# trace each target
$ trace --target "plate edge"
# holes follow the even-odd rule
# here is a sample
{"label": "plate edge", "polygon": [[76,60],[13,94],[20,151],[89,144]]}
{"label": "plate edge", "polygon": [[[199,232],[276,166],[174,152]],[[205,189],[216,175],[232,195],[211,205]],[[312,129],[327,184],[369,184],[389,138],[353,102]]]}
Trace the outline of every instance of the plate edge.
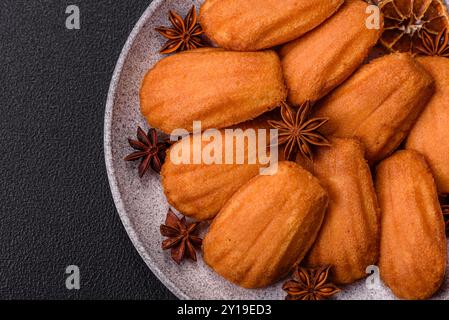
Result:
{"label": "plate edge", "polygon": [[151,257],[147,253],[142,243],[132,227],[131,221],[125,213],[125,207],[119,191],[114,171],[112,159],[112,140],[111,135],[113,107],[115,100],[117,87],[121,76],[122,71],[130,50],[134,44],[135,40],[137,36],[144,26],[148,17],[152,15],[163,2],[165,0],[154,0],[147,8],[137,22],[127,40],[121,52],[115,67],[108,92],[104,116],[104,132],[103,139],[104,157],[109,184],[115,206],[121,221],[133,245],[146,265],[167,288],[179,299],[192,299],[172,283],[156,265]]}

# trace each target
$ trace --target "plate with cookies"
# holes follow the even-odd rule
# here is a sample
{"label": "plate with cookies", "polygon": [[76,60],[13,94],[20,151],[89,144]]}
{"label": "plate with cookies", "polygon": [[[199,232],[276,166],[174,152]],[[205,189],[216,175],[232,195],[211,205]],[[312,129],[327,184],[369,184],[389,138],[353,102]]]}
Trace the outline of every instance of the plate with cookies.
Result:
{"label": "plate with cookies", "polygon": [[152,272],[180,299],[308,300],[337,299],[449,299],[449,283],[447,276],[447,233],[449,229],[449,140],[446,135],[449,125],[449,15],[446,1],[440,0],[154,0],[137,23],[123,49],[112,78],[106,106],[104,140],[106,166],[111,189],[118,213],[133,244]]}

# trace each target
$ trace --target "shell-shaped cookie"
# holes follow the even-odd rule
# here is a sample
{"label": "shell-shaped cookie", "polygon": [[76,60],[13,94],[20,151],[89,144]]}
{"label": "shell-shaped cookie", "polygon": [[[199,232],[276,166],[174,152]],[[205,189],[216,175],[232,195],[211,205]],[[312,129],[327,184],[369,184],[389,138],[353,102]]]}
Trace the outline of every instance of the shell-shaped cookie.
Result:
{"label": "shell-shaped cookie", "polygon": [[316,27],[337,11],[344,1],[340,0],[225,0],[206,0],[200,10],[200,22],[207,36],[221,47],[239,51],[252,51],[269,48],[294,40]]}
{"label": "shell-shaped cookie", "polygon": [[370,169],[364,157],[364,149],[359,141],[352,139],[332,139],[332,147],[321,150],[314,159],[312,172],[320,181],[329,194],[329,204],[322,227],[315,242],[307,256],[306,265],[313,267],[325,265],[333,265],[333,282],[344,284],[351,283],[366,276],[366,267],[373,265],[377,262],[379,251],[379,209],[371,175]]}
{"label": "shell-shaped cookie", "polygon": [[171,133],[176,129],[184,129],[192,133],[194,121],[201,121],[202,130],[211,128],[220,129],[252,119],[278,106],[286,97],[286,89],[284,83],[280,61],[276,53],[272,51],[256,52],[231,52],[213,48],[204,48],[185,52],[168,57],[158,62],[145,76],[140,92],[141,111],[151,126],[158,128],[167,133]]}
{"label": "shell-shaped cookie", "polygon": [[345,2],[338,12],[315,29],[304,36],[282,47],[280,51],[284,74],[289,92],[288,100],[293,104],[300,105],[308,100],[316,101],[323,97],[349,77],[362,63],[378,40],[382,32],[382,20],[379,28],[368,28],[367,23],[368,18],[367,9],[368,3],[359,0]]}
{"label": "shell-shaped cookie", "polygon": [[406,148],[415,150],[424,155],[432,170],[436,181],[439,193],[449,193],[449,139],[448,135],[449,125],[449,59],[441,57],[420,57],[416,60],[434,77],[436,88],[436,92],[412,129],[407,139]]}
{"label": "shell-shaped cookie", "polygon": [[431,297],[438,289],[443,281],[446,269],[447,251],[444,222],[438,199],[435,183],[431,172],[423,156],[413,150],[404,150],[398,152],[391,157],[381,162],[377,169],[376,185],[381,211],[381,235],[379,264],[381,277],[397,297],[407,299],[425,299]]}
{"label": "shell-shaped cookie", "polygon": [[219,274],[231,282],[247,288],[257,288],[270,285],[287,275],[296,262],[300,262],[314,241],[322,222],[328,201],[327,193],[312,174],[293,162],[279,162],[277,173],[270,176],[257,176],[239,189],[225,205],[214,220],[203,242],[203,255],[205,262]]}
{"label": "shell-shaped cookie", "polygon": [[376,59],[370,63],[360,68],[355,74],[339,87],[318,106],[317,116],[330,118],[322,133],[339,137],[355,137],[360,139],[366,147],[366,158],[371,164],[381,160],[393,152],[400,144],[407,135],[413,125],[434,93],[434,87],[433,78],[408,54],[392,54]]}
{"label": "shell-shaped cookie", "polygon": [[[270,128],[265,117],[261,116],[256,119],[237,125],[232,129],[242,129],[242,131],[236,131],[232,139],[233,149],[227,149],[233,151],[233,160],[237,159],[238,152],[242,152],[242,161],[239,165],[236,160],[231,164],[226,164],[226,135],[224,130],[218,131],[223,141],[221,159],[222,164],[213,163],[207,164],[202,161],[197,164],[193,163],[193,152],[198,149],[202,154],[209,146],[209,141],[192,138],[192,136],[183,139],[172,146],[168,153],[161,172],[163,189],[169,203],[185,215],[200,220],[208,220],[214,218],[225,203],[241,186],[260,173],[261,169],[269,165],[265,158],[261,159],[257,153],[260,145],[253,146],[253,149],[249,148],[249,139],[250,135],[248,129],[265,129],[267,134],[265,139],[264,148],[268,143],[268,132]],[[178,152],[179,157],[183,156],[183,147],[191,163],[178,163],[178,161],[172,161],[172,153]],[[262,143],[258,131],[254,131],[254,143]],[[263,156],[270,154],[268,149],[263,150]]]}

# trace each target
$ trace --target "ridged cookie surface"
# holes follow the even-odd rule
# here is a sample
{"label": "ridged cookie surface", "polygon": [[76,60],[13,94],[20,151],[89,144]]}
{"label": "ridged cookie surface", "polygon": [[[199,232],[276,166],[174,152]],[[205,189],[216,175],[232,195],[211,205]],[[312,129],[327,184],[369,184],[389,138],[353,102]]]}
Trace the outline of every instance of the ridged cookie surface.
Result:
{"label": "ridged cookie surface", "polygon": [[[241,186],[260,173],[260,168],[267,166],[266,162],[261,163],[256,152],[257,148],[250,152],[245,134],[248,134],[247,129],[270,129],[265,117],[261,116],[256,119],[234,126],[233,129],[241,128],[244,132],[236,132],[235,138],[232,139],[234,146],[232,150],[235,159],[238,150],[243,152],[243,164],[225,164],[225,147],[223,143],[222,164],[193,164],[193,150],[205,151],[209,142],[194,139],[190,136],[176,143],[169,151],[161,172],[163,189],[169,203],[185,215],[200,220],[213,219],[225,203]],[[172,152],[180,148],[182,157],[182,146],[187,147],[188,158],[192,160],[190,164],[175,164],[171,159]],[[226,139],[225,131],[220,129],[221,138],[224,143]],[[237,148],[238,139],[244,140],[243,148]],[[257,132],[256,140],[259,141]],[[251,159],[255,160],[252,165]],[[266,150],[268,155],[270,150]]]}
{"label": "ridged cookie surface", "polygon": [[377,262],[379,251],[379,209],[371,175],[370,169],[364,157],[364,149],[359,141],[352,139],[331,139],[332,147],[320,150],[313,162],[313,173],[320,181],[329,194],[329,204],[322,227],[315,242],[307,256],[306,263],[309,267],[318,267],[324,265],[332,265],[334,283],[348,284],[366,276],[366,267],[373,265]]}
{"label": "ridged cookie surface", "polygon": [[286,97],[286,93],[280,61],[275,52],[271,51],[245,53],[239,52],[231,52],[213,48],[205,48],[185,52],[171,56],[160,61],[148,72],[144,79],[140,93],[141,111],[151,126],[158,128],[167,133],[171,133],[174,129],[185,129],[189,132],[193,132],[193,121],[201,121],[203,130],[211,128],[220,129],[252,119],[278,106]]}
{"label": "ridged cookie surface", "polygon": [[444,220],[440,209],[436,187],[432,174],[423,156],[414,151],[408,150],[398,152],[391,157],[381,162],[377,169],[376,185],[381,211],[381,234],[379,268],[381,277],[397,297],[407,299],[425,299],[431,297],[438,289],[443,281],[446,269],[447,249]]}
{"label": "ridged cookie surface", "polygon": [[286,275],[296,262],[300,262],[314,241],[322,222],[327,205],[328,199],[326,191],[322,188],[317,179],[297,164],[290,162],[280,162],[277,173],[271,176],[257,176],[239,189],[225,205],[214,220],[203,242],[203,256],[206,263],[226,279],[241,286],[248,288],[255,288],[264,287],[274,283]]}
{"label": "ridged cookie surface", "polygon": [[343,0],[216,0],[206,0],[200,10],[200,22],[207,36],[221,47],[239,51],[252,51],[269,48],[294,40],[317,26],[334,13],[343,4]]}
{"label": "ridged cookie surface", "polygon": [[331,118],[323,129],[323,133],[340,137],[355,137],[360,139],[366,147],[366,156],[369,163],[374,163],[386,157],[396,149],[407,135],[433,94],[434,90],[433,78],[408,54],[391,54],[374,60],[369,64],[362,67],[350,78],[320,103],[316,116]]}
{"label": "ridged cookie surface", "polygon": [[434,174],[439,192],[444,194],[449,193],[449,93],[449,59],[441,57],[421,57],[416,60],[435,78],[436,91],[429,103],[409,134],[406,145],[406,149],[412,149],[418,151],[425,156]]}
{"label": "ridged cookie surface", "polygon": [[364,60],[368,55],[370,50],[377,42],[383,29],[369,29],[366,23],[368,16],[366,12],[368,3],[358,0],[345,2],[338,12],[322,24],[304,36],[282,47],[280,51],[284,74],[289,91],[288,99],[293,104],[300,105],[307,100],[316,101],[323,97],[349,77]]}

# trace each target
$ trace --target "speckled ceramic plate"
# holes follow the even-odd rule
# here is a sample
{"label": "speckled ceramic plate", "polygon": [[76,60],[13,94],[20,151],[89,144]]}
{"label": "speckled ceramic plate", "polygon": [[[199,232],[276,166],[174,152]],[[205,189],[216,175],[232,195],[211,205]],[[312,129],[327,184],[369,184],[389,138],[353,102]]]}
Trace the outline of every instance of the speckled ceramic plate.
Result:
{"label": "speckled ceramic plate", "polygon": [[[170,9],[186,15],[192,4],[199,6],[203,0],[154,0],[138,22],[128,39],[119,59],[111,82],[105,114],[104,142],[106,165],[111,189],[118,212],[128,234],[142,258],[151,270],[177,297],[184,299],[283,299],[284,295],[280,283],[269,288],[254,290],[242,289],[224,280],[205,265],[200,258],[197,264],[186,260],[181,267],[172,262],[169,253],[162,250],[159,226],[163,223],[169,206],[163,193],[159,177],[155,174],[146,174],[141,180],[138,176],[136,165],[122,160],[131,151],[126,138],[134,136],[138,125],[147,128],[147,124],[140,114],[138,95],[140,84],[145,74],[161,57],[157,50],[166,42],[153,29],[158,26],[167,24],[167,14]],[[368,289],[364,280],[345,288],[337,298],[342,299],[393,299],[391,292],[383,286],[373,289]],[[448,298],[448,280],[436,298]]]}

